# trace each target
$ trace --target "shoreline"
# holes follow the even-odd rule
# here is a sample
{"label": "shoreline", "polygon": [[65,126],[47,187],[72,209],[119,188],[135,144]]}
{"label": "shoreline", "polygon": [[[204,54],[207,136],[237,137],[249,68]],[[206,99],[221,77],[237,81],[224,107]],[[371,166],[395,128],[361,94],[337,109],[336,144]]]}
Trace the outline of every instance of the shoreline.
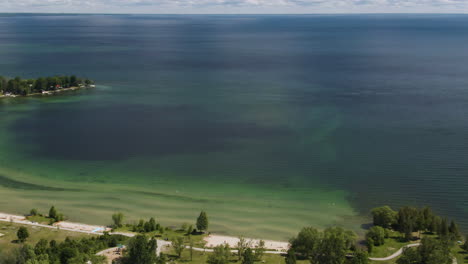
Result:
{"label": "shoreline", "polygon": [[[28,220],[25,215],[17,215],[0,212],[0,221],[28,225],[43,227],[52,229],[56,229],[75,232],[79,232],[89,234],[101,235],[105,232],[110,232],[113,230],[106,226],[84,224],[75,222],[63,221],[57,222],[52,225],[48,225],[42,224]],[[285,253],[289,248],[289,242],[270,240],[248,238],[245,239],[251,248],[255,248],[261,240],[265,241],[265,247],[267,248],[269,253],[276,254]],[[239,237],[212,234],[208,234],[204,239],[206,242],[206,247],[199,250],[211,249],[220,245],[227,244],[232,248],[236,248]],[[121,233],[123,232],[113,232],[110,234],[119,234],[131,237],[135,235],[135,233],[129,232]]]}
{"label": "shoreline", "polygon": [[81,86],[76,86],[65,88],[61,88],[56,90],[44,91],[40,93],[33,93],[25,95],[16,95],[18,94],[12,95],[6,95],[4,94],[0,95],[0,98],[13,98],[20,97],[39,96],[44,96],[51,95],[63,92],[70,91],[85,89],[91,89],[95,88],[95,85],[85,86],[79,87]]}
{"label": "shoreline", "polygon": [[[112,232],[110,227],[84,224],[65,221],[57,222],[52,225],[47,225],[41,224],[27,220],[25,216],[4,213],[0,212],[0,221],[48,228],[53,229],[75,232],[79,232],[94,235],[102,235],[106,232],[111,232],[109,234],[120,234],[131,238],[137,234],[134,233]],[[192,247],[193,250],[201,252],[214,252],[213,247],[221,245],[228,244],[230,248],[230,253],[238,253],[236,249],[239,238],[230,236],[226,236],[213,234],[210,234],[203,239],[207,242],[205,247],[201,248],[197,247]],[[264,240],[266,249],[264,253],[281,255],[286,253],[289,248],[290,244],[286,242],[268,240]],[[400,248],[391,255],[384,257],[369,257],[368,259],[372,261],[388,261],[397,258],[403,253],[406,248],[417,247],[421,245],[419,242],[406,245]],[[158,246],[156,254],[158,254],[167,249],[171,246],[171,242],[157,239]],[[95,254],[100,255],[105,256],[108,261],[109,257],[116,248],[107,248]],[[248,244],[248,247],[254,249],[260,240],[258,239],[245,238]],[[457,264],[457,258],[452,256],[452,264]],[[185,248],[190,248],[190,246],[185,246]]]}

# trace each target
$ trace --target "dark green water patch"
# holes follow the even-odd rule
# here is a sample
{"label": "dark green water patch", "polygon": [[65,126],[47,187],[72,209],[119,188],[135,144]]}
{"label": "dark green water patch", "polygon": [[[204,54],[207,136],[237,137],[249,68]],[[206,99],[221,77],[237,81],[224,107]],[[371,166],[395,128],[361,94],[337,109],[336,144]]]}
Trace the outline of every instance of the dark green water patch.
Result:
{"label": "dark green water patch", "polygon": [[155,156],[160,157],[170,155],[191,154],[195,153],[200,154],[219,151],[225,151],[232,147],[231,141],[243,139],[261,139],[290,135],[289,131],[283,128],[262,126],[258,124],[236,120],[226,120],[212,112],[207,112],[198,107],[187,105],[166,106],[127,104],[115,104],[97,107],[86,105],[77,105],[73,110],[69,107],[62,108],[60,103],[49,107],[41,108],[24,118],[17,120],[13,126],[13,130],[18,146],[35,146],[36,155],[47,158],[71,160],[119,160],[134,157]]}
{"label": "dark green water patch", "polygon": [[0,175],[0,186],[2,186],[8,188],[26,190],[33,190],[52,191],[80,191],[77,189],[60,188],[28,183],[14,180],[2,175]]}
{"label": "dark green water patch", "polygon": [[141,191],[137,191],[139,192],[132,192],[135,193],[151,196],[165,198],[180,201],[192,202],[205,203],[217,203],[217,201],[213,200],[204,199],[200,198],[195,198],[179,195],[174,195],[161,193],[149,192]]}

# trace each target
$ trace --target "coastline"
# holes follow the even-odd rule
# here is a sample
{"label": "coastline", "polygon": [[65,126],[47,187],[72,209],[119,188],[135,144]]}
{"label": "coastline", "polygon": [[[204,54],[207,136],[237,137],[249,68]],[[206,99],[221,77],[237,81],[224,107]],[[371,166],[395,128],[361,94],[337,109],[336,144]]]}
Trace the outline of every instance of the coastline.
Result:
{"label": "coastline", "polygon": [[37,96],[41,96],[52,95],[58,93],[69,91],[79,90],[84,89],[91,89],[95,88],[95,85],[91,85],[93,86],[85,86],[79,87],[81,86],[75,86],[67,88],[62,88],[55,90],[48,91],[44,91],[41,93],[33,93],[25,95],[6,95],[4,94],[0,95],[0,98],[11,98],[22,97]]}
{"label": "coastline", "polygon": [[[44,227],[52,229],[56,229],[89,234],[101,235],[105,232],[110,232],[113,230],[106,226],[84,224],[75,222],[63,221],[57,222],[52,225],[48,225],[42,224],[28,220],[25,216],[5,213],[0,211],[0,221],[28,225]],[[203,239],[206,241],[206,250],[220,245],[227,244],[232,248],[236,248],[239,237],[210,234]],[[265,241],[265,247],[272,253],[286,252],[289,247],[289,242],[270,240],[256,239],[250,238],[245,238],[251,248],[255,248],[261,240]],[[136,233],[126,232],[125,233],[119,232],[118,232],[112,234],[119,234],[127,236],[134,236]]]}

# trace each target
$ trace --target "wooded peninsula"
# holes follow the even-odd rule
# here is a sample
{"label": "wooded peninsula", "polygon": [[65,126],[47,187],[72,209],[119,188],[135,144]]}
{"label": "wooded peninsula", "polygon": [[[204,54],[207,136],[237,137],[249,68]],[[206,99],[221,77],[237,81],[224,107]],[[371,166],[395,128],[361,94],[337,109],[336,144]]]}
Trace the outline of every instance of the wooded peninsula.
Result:
{"label": "wooded peninsula", "polygon": [[0,97],[11,97],[44,94],[50,94],[56,92],[69,90],[73,90],[81,88],[95,88],[94,81],[87,79],[78,78],[74,75],[69,76],[40,77],[36,79],[22,79],[21,77],[9,78],[0,76]]}

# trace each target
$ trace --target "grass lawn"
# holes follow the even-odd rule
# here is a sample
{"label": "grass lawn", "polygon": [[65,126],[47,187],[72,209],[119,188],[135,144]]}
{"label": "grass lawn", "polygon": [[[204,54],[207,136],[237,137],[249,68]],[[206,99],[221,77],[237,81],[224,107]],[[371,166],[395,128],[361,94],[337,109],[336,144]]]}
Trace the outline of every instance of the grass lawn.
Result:
{"label": "grass lawn", "polygon": [[459,247],[461,246],[457,244],[457,245],[453,247],[452,252],[452,253],[457,259],[458,264],[461,264],[468,263],[468,252]]}
{"label": "grass lawn", "polygon": [[[151,237],[156,236],[157,239],[164,240],[172,240],[176,238],[177,237],[183,237],[186,245],[189,245],[189,239],[184,230],[180,230],[168,229],[163,231],[165,232],[162,235],[160,232],[156,231],[145,233],[148,237]],[[195,247],[203,248],[203,247],[205,243],[203,239],[206,235],[207,234],[198,234],[196,235],[192,235],[190,236],[193,242]],[[119,228],[114,230],[114,232],[119,232],[134,233],[136,233],[131,231],[131,227],[125,226],[121,228]]]}
{"label": "grass lawn", "polygon": [[[409,244],[415,243],[418,241],[415,241],[405,242],[403,238],[404,238],[402,234],[396,231],[390,231],[390,237],[386,239],[385,240],[385,244],[380,246],[374,246],[373,251],[370,255],[370,257],[386,257],[391,255],[401,248],[402,247]],[[378,262],[383,264],[385,264],[382,262]]]}
{"label": "grass lawn", "polygon": [[40,239],[55,240],[59,242],[65,240],[66,237],[74,238],[89,237],[94,235],[68,231],[32,226],[16,224],[14,223],[0,222],[0,233],[4,235],[0,237],[0,248],[3,252],[8,251],[21,246],[21,244],[16,243],[17,237],[17,232],[20,226],[25,226],[28,230],[29,234],[29,238],[24,242],[27,244],[35,245]]}
{"label": "grass lawn", "polygon": [[39,215],[34,215],[36,216],[29,216],[25,217],[30,221],[35,222],[42,224],[46,224],[46,225],[50,223],[51,219],[47,217]]}

